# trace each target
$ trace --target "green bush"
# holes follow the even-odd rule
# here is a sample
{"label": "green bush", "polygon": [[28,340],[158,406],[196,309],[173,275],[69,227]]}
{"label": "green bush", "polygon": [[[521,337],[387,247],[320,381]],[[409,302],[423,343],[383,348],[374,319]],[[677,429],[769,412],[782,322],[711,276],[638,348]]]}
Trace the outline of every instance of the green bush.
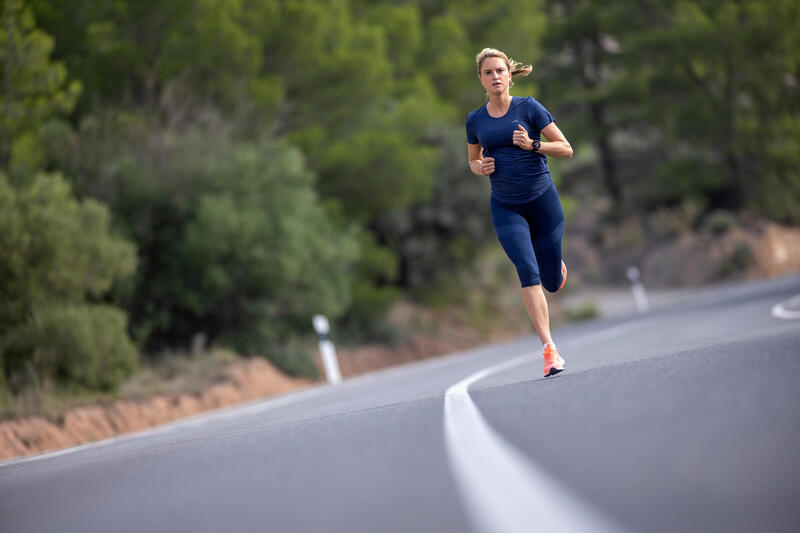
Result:
{"label": "green bush", "polygon": [[162,126],[156,117],[96,118],[84,120],[75,141],[72,174],[81,177],[80,192],[108,201],[116,215],[116,220],[139,247],[139,267],[127,306],[136,340],[151,351],[186,348],[194,335],[204,333],[210,342],[227,346],[246,354],[265,353],[266,346],[282,343],[295,334],[310,331],[310,317],[321,312],[335,320],[349,305],[353,278],[352,265],[360,254],[354,226],[334,219],[315,191],[315,176],[308,168],[303,154],[289,143],[267,137],[252,141],[242,140],[218,113],[209,112],[180,127]]}
{"label": "green bush", "polygon": [[116,282],[131,274],[135,267],[135,251],[131,244],[114,236],[110,230],[110,214],[105,206],[94,200],[77,201],[67,181],[57,175],[38,174],[28,185],[14,188],[0,172],[0,317],[0,366],[8,387],[17,392],[26,385],[52,380],[62,384],[73,383],[83,387],[107,389],[116,385],[135,368],[136,352],[126,333],[126,318],[122,311],[109,306],[86,305],[86,299],[98,300],[104,297]]}
{"label": "green bush", "polygon": [[310,352],[310,348],[305,348],[288,343],[283,345],[276,345],[268,349],[265,357],[279,369],[287,374],[291,376],[306,377],[315,380],[319,378],[319,371]]}
{"label": "green bush", "polygon": [[753,252],[748,242],[740,241],[736,245],[725,261],[721,263],[718,269],[718,276],[723,279],[728,278],[745,271],[753,264],[755,260]]}
{"label": "green bush", "polygon": [[58,174],[38,174],[29,185],[17,188],[11,186],[5,176],[0,173],[0,287],[0,335],[29,318],[32,311],[54,303],[78,303],[89,297],[100,298],[110,290],[114,282],[132,274],[136,267],[135,249],[130,243],[113,235],[110,230],[110,214],[108,208],[96,200],[88,199],[79,202],[73,194],[70,184]]}
{"label": "green bush", "polygon": [[565,318],[567,322],[577,322],[594,319],[600,317],[600,312],[595,302],[591,301],[583,302],[577,306],[565,309]]}
{"label": "green bush", "polygon": [[33,381],[40,383],[51,381],[59,384],[95,390],[112,390],[135,371],[138,365],[138,352],[126,333],[127,319],[123,311],[107,305],[68,304],[36,310],[30,320],[10,333],[7,338],[5,351],[11,366],[12,380],[18,383]]}
{"label": "green bush", "polygon": [[431,139],[441,151],[431,197],[417,202],[407,208],[392,210],[379,216],[377,227],[382,240],[397,254],[399,282],[401,286],[413,289],[418,293],[428,294],[436,285],[446,285],[472,262],[483,245],[494,240],[494,234],[487,202],[489,185],[488,180],[470,174],[465,165],[452,163],[463,160],[464,150],[463,128],[451,128],[439,127],[431,135]]}
{"label": "green bush", "polygon": [[735,227],[737,222],[734,214],[729,211],[721,209],[718,209],[711,212],[706,218],[704,224],[704,228],[714,236],[719,236],[723,235]]}

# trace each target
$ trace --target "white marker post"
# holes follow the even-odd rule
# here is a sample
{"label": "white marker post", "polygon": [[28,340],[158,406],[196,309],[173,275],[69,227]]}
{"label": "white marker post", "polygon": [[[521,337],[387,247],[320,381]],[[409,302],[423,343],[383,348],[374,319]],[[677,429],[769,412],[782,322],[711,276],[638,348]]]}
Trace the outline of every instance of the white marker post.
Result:
{"label": "white marker post", "polygon": [[313,326],[319,338],[319,349],[329,384],[337,384],[342,380],[340,371],[334,346],[329,336],[330,328],[328,319],[323,315],[315,315],[312,319]]}
{"label": "white marker post", "polygon": [[640,279],[640,270],[635,266],[629,266],[627,270],[627,276],[632,284],[632,290],[634,299],[638,312],[642,314],[646,313],[649,309],[649,302],[643,285]]}

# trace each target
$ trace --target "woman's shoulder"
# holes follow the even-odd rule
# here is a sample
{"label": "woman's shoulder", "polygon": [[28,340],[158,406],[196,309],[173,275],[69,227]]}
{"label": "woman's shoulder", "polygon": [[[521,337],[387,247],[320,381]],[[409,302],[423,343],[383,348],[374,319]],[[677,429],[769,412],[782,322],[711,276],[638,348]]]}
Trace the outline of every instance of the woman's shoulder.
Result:
{"label": "woman's shoulder", "polygon": [[551,122],[553,117],[544,105],[531,96],[528,96],[521,99],[522,106],[521,104],[520,110],[527,113],[532,116],[543,116],[548,117]]}
{"label": "woman's shoulder", "polygon": [[520,103],[527,106],[539,106],[543,105],[532,96],[526,96],[524,97],[517,97]]}
{"label": "woman's shoulder", "polygon": [[466,121],[468,123],[479,116],[485,109],[486,108],[486,104],[485,104],[480,107],[469,112],[467,116]]}

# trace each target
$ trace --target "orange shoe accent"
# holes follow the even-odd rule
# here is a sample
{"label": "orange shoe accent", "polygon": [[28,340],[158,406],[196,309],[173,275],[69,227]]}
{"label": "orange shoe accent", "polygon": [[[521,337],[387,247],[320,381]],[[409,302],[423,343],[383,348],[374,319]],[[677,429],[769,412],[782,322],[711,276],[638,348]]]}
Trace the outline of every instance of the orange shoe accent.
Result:
{"label": "orange shoe accent", "polygon": [[553,344],[548,343],[544,347],[543,351],[544,363],[544,376],[547,377],[552,376],[564,370],[565,368],[565,360],[562,358]]}
{"label": "orange shoe accent", "polygon": [[567,269],[565,264],[563,260],[562,261],[562,265],[561,269],[562,275],[562,282],[560,286],[559,285],[559,290],[561,290],[564,286],[566,282],[567,278]]}

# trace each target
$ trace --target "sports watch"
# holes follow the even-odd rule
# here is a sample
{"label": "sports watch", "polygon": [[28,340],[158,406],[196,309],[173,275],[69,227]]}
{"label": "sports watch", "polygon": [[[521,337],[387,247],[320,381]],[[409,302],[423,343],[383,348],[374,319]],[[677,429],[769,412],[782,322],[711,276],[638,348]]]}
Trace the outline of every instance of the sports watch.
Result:
{"label": "sports watch", "polygon": [[534,139],[532,139],[532,144],[531,151],[536,152],[538,151],[541,145],[541,144],[540,140]]}

